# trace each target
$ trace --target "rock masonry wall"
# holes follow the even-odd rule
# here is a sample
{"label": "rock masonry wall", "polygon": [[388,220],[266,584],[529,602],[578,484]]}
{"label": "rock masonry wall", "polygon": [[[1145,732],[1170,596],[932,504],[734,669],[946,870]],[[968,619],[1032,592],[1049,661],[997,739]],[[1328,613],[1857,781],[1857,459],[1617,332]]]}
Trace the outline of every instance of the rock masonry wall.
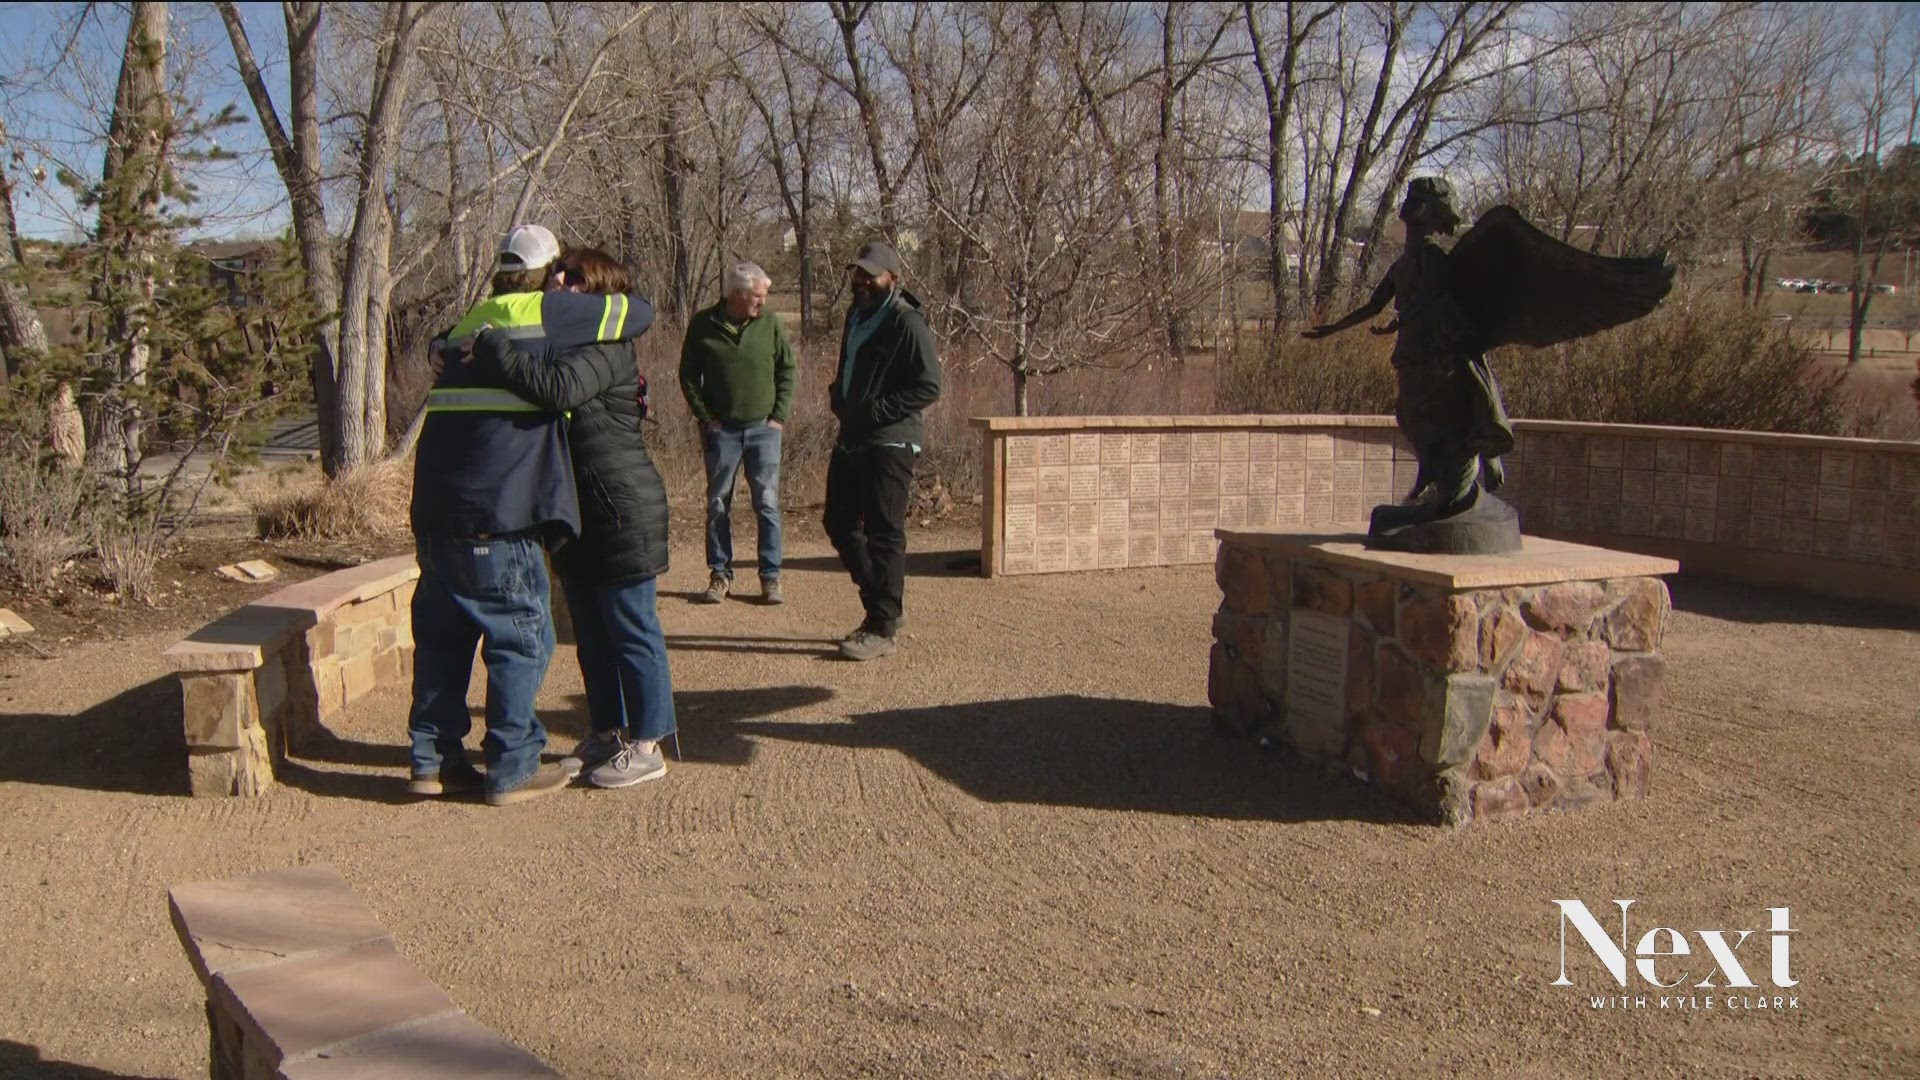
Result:
{"label": "rock masonry wall", "polygon": [[[1214,621],[1208,692],[1217,723],[1231,733],[1289,747],[1307,762],[1354,775],[1452,824],[1646,795],[1653,756],[1649,732],[1657,720],[1664,667],[1659,648],[1670,603],[1665,583],[1652,576],[1454,591],[1365,571],[1240,548],[1228,539],[1216,565],[1223,601]],[[1344,631],[1344,664],[1315,664],[1316,677],[1337,672],[1338,693],[1288,694],[1289,671],[1300,672],[1298,648],[1290,664],[1289,633],[1328,635],[1329,626]]]}

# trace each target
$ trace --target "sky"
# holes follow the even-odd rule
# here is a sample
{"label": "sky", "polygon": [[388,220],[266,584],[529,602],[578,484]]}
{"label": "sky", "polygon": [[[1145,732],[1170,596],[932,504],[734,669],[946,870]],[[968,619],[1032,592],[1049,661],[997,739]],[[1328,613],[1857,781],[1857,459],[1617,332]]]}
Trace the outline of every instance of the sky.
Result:
{"label": "sky", "polygon": [[[89,180],[96,177],[129,17],[125,4],[0,3],[0,120],[6,125],[6,167],[14,187],[17,224],[24,238],[72,240],[85,231],[92,216],[78,209],[72,191],[56,179],[62,167]],[[237,73],[225,30],[211,4],[174,4],[173,37],[169,44],[169,69],[203,118],[234,105],[240,120],[214,134],[220,147],[237,155],[236,160],[196,165],[188,175],[201,194],[188,212],[201,220],[187,235],[194,240],[274,235],[286,226],[284,190],[272,166],[257,117]],[[278,3],[241,3],[240,7],[257,60],[277,102],[284,108],[286,72],[283,26]]]}

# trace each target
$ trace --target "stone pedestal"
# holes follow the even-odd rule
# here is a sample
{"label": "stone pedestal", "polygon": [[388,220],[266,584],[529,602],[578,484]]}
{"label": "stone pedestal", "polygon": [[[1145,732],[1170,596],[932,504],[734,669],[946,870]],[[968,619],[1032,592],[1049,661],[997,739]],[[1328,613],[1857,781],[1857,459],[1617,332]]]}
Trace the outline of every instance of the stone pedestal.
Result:
{"label": "stone pedestal", "polygon": [[1208,692],[1217,724],[1227,733],[1289,748],[1307,762],[1352,775],[1450,824],[1645,795],[1652,761],[1649,730],[1657,715],[1663,667],[1659,649],[1670,597],[1660,576],[1678,571],[1677,562],[1530,536],[1515,554],[1470,556],[1369,551],[1360,537],[1223,532],[1216,571],[1224,599],[1215,620]]}

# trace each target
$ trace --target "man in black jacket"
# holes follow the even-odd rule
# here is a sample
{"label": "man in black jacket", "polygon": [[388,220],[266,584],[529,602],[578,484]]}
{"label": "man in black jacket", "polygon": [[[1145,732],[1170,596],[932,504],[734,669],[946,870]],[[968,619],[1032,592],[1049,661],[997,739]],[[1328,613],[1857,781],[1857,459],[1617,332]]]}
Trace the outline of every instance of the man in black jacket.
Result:
{"label": "man in black jacket", "polygon": [[899,257],[890,245],[876,240],[865,245],[849,267],[854,301],[844,326],[838,373],[831,391],[830,405],[839,422],[839,433],[828,471],[824,526],[859,591],[867,617],[839,646],[844,658],[871,660],[897,651],[895,636],[902,618],[905,574],[906,518],[915,459],[927,443],[921,411],[938,400],[942,378],[934,340],[918,299],[901,287]]}

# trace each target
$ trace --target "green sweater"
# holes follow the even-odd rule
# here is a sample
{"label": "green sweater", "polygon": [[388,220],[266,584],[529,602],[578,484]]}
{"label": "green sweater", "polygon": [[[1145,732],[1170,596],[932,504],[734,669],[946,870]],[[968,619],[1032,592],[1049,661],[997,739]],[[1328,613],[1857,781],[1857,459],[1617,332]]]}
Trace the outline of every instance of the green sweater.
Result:
{"label": "green sweater", "polygon": [[785,424],[791,417],[798,368],[792,347],[780,318],[769,311],[741,326],[728,321],[723,302],[693,315],[684,339],[679,375],[682,391],[692,414],[700,421],[718,420],[731,423],[748,423],[773,419]]}

